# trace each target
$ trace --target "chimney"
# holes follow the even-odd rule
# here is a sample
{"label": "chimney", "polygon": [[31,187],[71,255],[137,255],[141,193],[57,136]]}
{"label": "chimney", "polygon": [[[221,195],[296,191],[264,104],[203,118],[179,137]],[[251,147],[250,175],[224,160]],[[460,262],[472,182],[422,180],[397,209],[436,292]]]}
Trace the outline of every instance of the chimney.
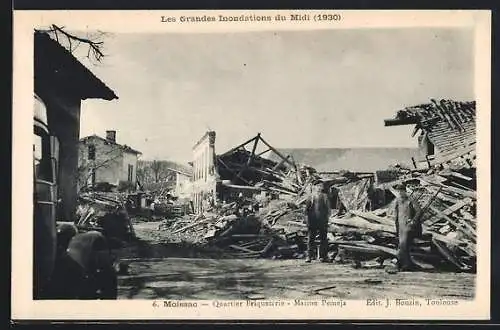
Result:
{"label": "chimney", "polygon": [[106,139],[111,142],[116,143],[116,131],[114,130],[107,130],[106,133]]}

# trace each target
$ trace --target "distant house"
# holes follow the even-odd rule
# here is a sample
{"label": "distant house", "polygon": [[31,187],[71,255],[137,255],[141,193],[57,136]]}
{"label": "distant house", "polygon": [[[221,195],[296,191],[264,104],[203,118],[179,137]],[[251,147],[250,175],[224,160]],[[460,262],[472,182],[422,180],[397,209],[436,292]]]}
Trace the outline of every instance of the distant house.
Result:
{"label": "distant house", "polygon": [[105,138],[95,135],[82,138],[79,144],[79,164],[80,178],[79,182],[80,188],[87,186],[93,186],[98,183],[108,183],[117,186],[121,183],[127,183],[135,187],[137,180],[137,167],[138,157],[142,153],[126,145],[121,145],[116,142],[116,131],[112,130],[107,130]]}
{"label": "distant house", "polygon": [[414,125],[413,137],[418,133],[418,144],[420,152],[420,158],[414,159],[414,166],[418,168],[424,167],[430,167],[434,165],[452,163],[458,162],[469,167],[475,167],[476,151],[476,106],[475,101],[467,102],[458,102],[450,100],[442,100],[438,101],[431,99],[431,103],[408,107],[397,112],[395,118],[385,120],[385,126]]}
{"label": "distant house", "polygon": [[191,181],[192,177],[192,174],[180,171],[175,169],[170,168],[167,170],[169,170],[176,173],[175,195],[180,198],[191,198],[192,190],[192,185]]}

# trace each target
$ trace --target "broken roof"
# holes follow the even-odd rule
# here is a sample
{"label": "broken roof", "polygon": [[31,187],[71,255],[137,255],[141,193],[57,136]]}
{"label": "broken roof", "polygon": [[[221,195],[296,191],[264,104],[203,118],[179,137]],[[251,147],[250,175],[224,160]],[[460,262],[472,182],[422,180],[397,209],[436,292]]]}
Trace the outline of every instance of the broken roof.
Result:
{"label": "broken roof", "polygon": [[476,101],[463,102],[459,102],[451,100],[444,100],[437,101],[432,98],[430,103],[405,108],[397,112],[394,119],[385,120],[385,126],[390,126],[416,124],[413,136],[420,130],[424,132],[429,140],[436,148],[442,156],[475,151],[476,136],[475,132],[476,106]]}
{"label": "broken roof", "polygon": [[46,32],[35,31],[34,38],[35,82],[44,84],[48,82],[71,91],[82,100],[95,98],[109,100],[118,99],[117,95],[78,60],[65,48],[59,43],[51,38]]}
{"label": "broken roof", "polygon": [[94,135],[88,136],[81,139],[80,138],[80,142],[86,143],[88,141],[94,139],[98,139],[102,141],[106,144],[108,144],[116,146],[122,149],[122,151],[139,155],[143,154],[141,152],[134,149],[126,145],[122,145],[117,143],[101,137],[95,134]]}

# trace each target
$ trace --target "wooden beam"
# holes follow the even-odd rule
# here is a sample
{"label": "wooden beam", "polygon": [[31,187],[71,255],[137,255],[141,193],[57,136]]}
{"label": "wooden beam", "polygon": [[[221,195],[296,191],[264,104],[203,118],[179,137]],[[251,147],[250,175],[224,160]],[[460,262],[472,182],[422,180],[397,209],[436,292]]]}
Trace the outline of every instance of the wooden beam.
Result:
{"label": "wooden beam", "polygon": [[257,154],[255,155],[258,157],[259,157],[268,152],[272,150],[268,148],[269,149],[267,149],[264,151]]}
{"label": "wooden beam", "polygon": [[426,154],[425,158],[429,169],[431,169],[432,166],[431,165],[430,159],[428,154],[427,156]]}
{"label": "wooden beam", "polygon": [[414,137],[420,129],[421,128],[417,125],[416,125],[413,130],[411,134],[411,137]]}
{"label": "wooden beam", "polygon": [[249,185],[251,185],[251,184],[237,173],[226,164],[219,158],[218,161],[219,162],[228,170],[238,177],[240,179]]}
{"label": "wooden beam", "polygon": [[230,188],[244,190],[259,191],[259,192],[263,190],[262,188],[251,186],[246,186],[230,184],[225,184],[224,182],[223,186]]}
{"label": "wooden beam", "polygon": [[223,156],[231,153],[245,146],[256,139],[258,139],[260,135],[258,135],[254,137],[235,147],[226,152],[219,156]]}
{"label": "wooden beam", "polygon": [[468,202],[465,198],[457,203],[447,208],[446,210],[442,211],[442,213],[448,216],[456,211],[469,204],[469,200]]}
{"label": "wooden beam", "polygon": [[476,191],[471,190],[467,190],[442,184],[443,183],[436,183],[426,179],[427,178],[420,178],[418,179],[430,185],[442,188],[445,190],[443,191],[448,191],[457,194],[474,199],[477,199]]}
{"label": "wooden beam", "polygon": [[296,164],[295,164],[290,161],[277,150],[268,143],[261,137],[260,136],[260,140],[269,148],[275,153],[282,159],[283,159],[295,169],[296,169]]}
{"label": "wooden beam", "polygon": [[249,158],[246,165],[249,166],[255,155],[255,153],[258,143],[260,139],[260,133],[258,133],[255,139],[255,140],[250,157]]}
{"label": "wooden beam", "polygon": [[244,167],[241,168],[237,175],[239,177],[241,177],[242,173],[248,168],[252,161],[254,157],[257,146],[260,139],[260,134],[259,132],[255,138],[254,143],[251,153]]}
{"label": "wooden beam", "polygon": [[[277,165],[273,167],[272,171],[276,171],[280,166],[282,166],[285,161],[285,159],[282,159]],[[289,154],[286,158],[287,161],[290,157],[290,156]]]}
{"label": "wooden beam", "polygon": [[415,169],[417,169],[417,165],[414,157],[411,157],[412,162]]}
{"label": "wooden beam", "polygon": [[384,126],[388,127],[389,126],[397,126],[404,125],[417,124],[418,122],[416,118],[406,118],[404,119],[385,119],[384,122]]}

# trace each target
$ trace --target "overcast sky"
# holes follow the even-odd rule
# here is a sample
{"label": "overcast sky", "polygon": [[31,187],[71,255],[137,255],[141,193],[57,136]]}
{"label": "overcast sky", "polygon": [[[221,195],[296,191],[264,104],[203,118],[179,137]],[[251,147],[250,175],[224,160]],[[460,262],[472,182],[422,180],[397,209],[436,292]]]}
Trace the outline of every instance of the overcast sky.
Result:
{"label": "overcast sky", "polygon": [[120,97],[115,101],[87,100],[82,103],[81,137],[93,134],[104,136],[106,129],[117,129],[117,142],[129,145],[143,152],[142,159],[164,159],[182,162],[190,161],[193,144],[209,129],[217,131],[216,152],[221,153],[259,133],[270,143],[279,148],[354,147],[415,147],[416,140],[410,137],[412,127],[384,127],[383,120],[394,116],[395,112],[403,107],[428,102],[430,98],[452,98],[458,100],[474,99],[473,80],[473,34],[470,30],[419,29],[343,30],[292,32],[261,32],[229,34],[113,34],[104,38],[106,58],[103,63],[89,68]]}

